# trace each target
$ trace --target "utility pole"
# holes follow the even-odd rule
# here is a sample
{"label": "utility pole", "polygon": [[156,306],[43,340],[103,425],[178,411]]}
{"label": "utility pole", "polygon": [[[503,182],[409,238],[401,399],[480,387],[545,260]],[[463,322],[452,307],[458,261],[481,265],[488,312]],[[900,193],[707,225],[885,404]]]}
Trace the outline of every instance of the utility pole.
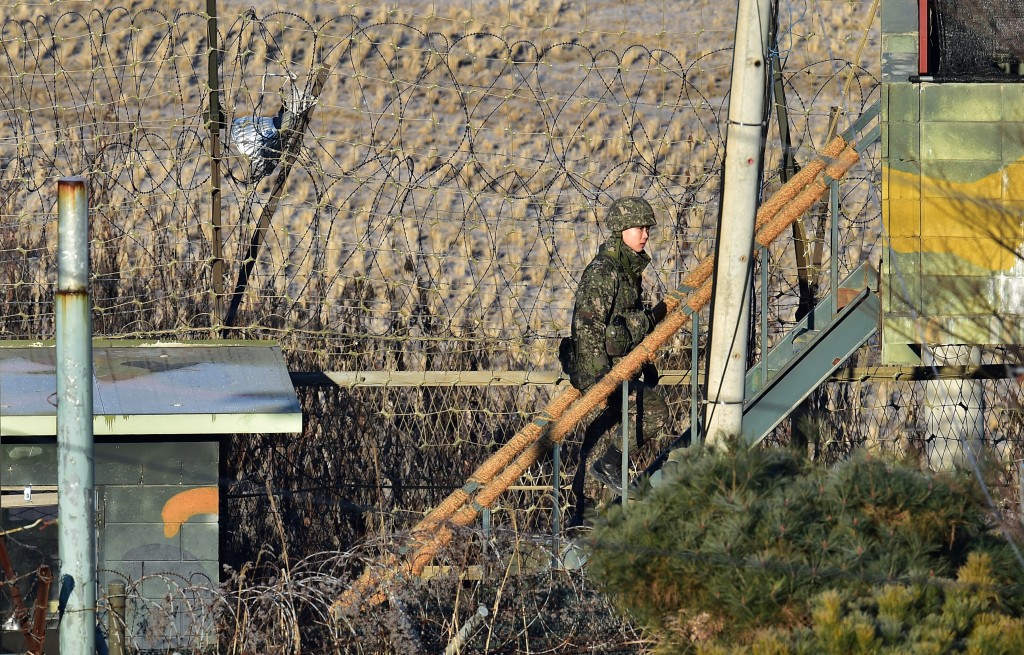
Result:
{"label": "utility pole", "polygon": [[721,446],[725,438],[741,434],[748,342],[749,304],[755,218],[761,177],[765,125],[766,54],[772,0],[739,0],[737,16],[726,144],[725,168],[716,252],[707,382],[705,426],[706,442],[709,447]]}

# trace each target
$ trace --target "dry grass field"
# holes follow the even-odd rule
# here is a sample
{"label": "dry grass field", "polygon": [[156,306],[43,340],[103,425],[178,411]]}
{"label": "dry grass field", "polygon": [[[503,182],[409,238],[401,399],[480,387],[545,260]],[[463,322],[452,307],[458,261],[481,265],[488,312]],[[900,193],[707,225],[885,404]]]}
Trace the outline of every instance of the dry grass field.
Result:
{"label": "dry grass field", "polygon": [[[708,3],[584,2],[412,2],[391,6],[221,2],[221,103],[228,121],[248,115],[272,116],[293,88],[307,86],[315,65],[330,69],[296,167],[289,177],[236,323],[250,334],[272,334],[320,368],[461,368],[465,363],[432,359],[422,340],[444,339],[456,352],[491,343],[490,367],[550,366],[553,338],[565,332],[576,278],[603,239],[602,210],[619,194],[642,194],[655,204],[663,221],[652,245],[657,274],[650,276],[653,297],[675,287],[682,273],[713,246],[734,8]],[[122,335],[193,335],[213,331],[220,320],[211,303],[212,212],[209,185],[208,131],[202,114],[209,97],[204,16],[151,3],[59,2],[49,6],[15,2],[4,11],[2,63],[9,69],[0,105],[7,120],[0,146],[4,250],[33,253],[1,282],[19,299],[4,314],[5,336],[45,335],[50,329],[46,300],[52,265],[54,179],[67,174],[89,175],[94,210],[101,333]],[[876,96],[877,25],[866,25],[868,3],[828,1],[790,7],[780,32],[798,159],[809,157],[824,137],[831,105],[853,116]],[[222,132],[227,177],[222,200],[227,289],[231,289],[273,180],[248,185],[248,165]],[[769,143],[768,171],[778,164],[778,143]],[[849,68],[868,27],[860,68]]]}
{"label": "dry grass field", "polygon": [[[214,240],[222,241],[226,291],[233,289],[276,178],[249,181],[249,165],[222,130],[222,232],[214,230],[209,127],[204,113],[210,101],[206,9],[142,2],[7,2],[0,13],[0,338],[52,338],[57,178],[81,173],[89,179],[95,332],[105,336],[176,339],[233,336],[279,340],[293,370],[553,370],[556,340],[567,331],[576,279],[605,237],[603,209],[620,194],[641,194],[655,204],[660,223],[649,246],[655,264],[646,277],[652,300],[676,286],[689,267],[713,250],[731,62],[732,4],[706,1],[633,3],[610,0],[404,2],[387,4],[219,2],[220,100],[226,122],[247,116],[271,116],[323,66],[329,71],[311,120],[243,294],[235,330],[220,331],[228,299],[212,297]],[[292,449],[337,439],[354,444],[352,460],[345,452],[298,457],[276,472],[255,444],[236,457],[268,475],[295,477],[294,462],[313,478],[351,469],[365,475],[364,458],[380,460],[369,487],[405,483],[420,474],[435,483],[458,485],[486,451],[506,438],[546,400],[548,388],[302,392],[308,433]],[[819,0],[782,7],[778,43],[797,161],[807,161],[825,140],[831,107],[838,107],[841,128],[877,97],[879,31],[868,2]],[[844,191],[844,267],[877,256],[877,201],[873,164],[867,161]],[[794,306],[792,247],[784,243],[772,250],[773,329],[784,328]],[[766,193],[777,186],[781,150],[774,118],[766,145]],[[690,335],[681,335],[662,357],[663,368],[681,367],[688,359]],[[370,495],[373,504],[402,508],[417,504],[401,491]],[[687,389],[670,399],[685,426]],[[434,463],[455,461],[438,479]],[[337,545],[337,533],[325,528],[324,543]]]}

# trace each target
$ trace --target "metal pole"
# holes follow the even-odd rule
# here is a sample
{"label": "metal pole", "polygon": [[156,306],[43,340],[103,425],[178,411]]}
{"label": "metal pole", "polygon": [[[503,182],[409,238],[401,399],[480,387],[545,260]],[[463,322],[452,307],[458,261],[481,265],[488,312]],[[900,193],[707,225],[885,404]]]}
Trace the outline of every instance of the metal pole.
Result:
{"label": "metal pole", "polygon": [[1022,525],[1024,525],[1024,460],[1018,460],[1018,468],[1019,506],[1018,511]]}
{"label": "metal pole", "polygon": [[39,567],[37,571],[36,597],[34,604],[30,635],[26,641],[30,646],[29,650],[32,655],[41,655],[44,651],[49,593],[52,581],[52,575],[50,567],[44,564]]}
{"label": "metal pole", "polygon": [[108,587],[109,612],[108,617],[108,655],[124,655],[125,635],[126,585],[122,583],[111,582]]}
{"label": "metal pole", "polygon": [[452,640],[446,647],[443,655],[454,655],[463,652],[462,647],[472,631],[476,629],[480,622],[487,618],[489,612],[484,604],[480,604],[475,614],[468,618],[464,625],[460,629]]}
{"label": "metal pole", "polygon": [[552,554],[552,569],[560,568],[559,561],[559,553],[560,549],[559,536],[561,528],[560,489],[560,474],[561,462],[560,443],[555,443],[553,447],[553,474],[552,485],[553,499],[552,522],[552,543],[553,547]]}
{"label": "metal pole", "polygon": [[[628,380],[622,380],[622,405],[621,409],[622,417],[622,441],[621,476],[622,480],[621,503],[624,512],[626,511],[628,498],[629,472],[629,417],[628,413],[629,401],[629,384]],[[638,422],[642,419],[638,415]]]}
{"label": "metal pole", "polygon": [[702,444],[702,437],[699,414],[699,312],[695,312],[692,316],[691,357],[691,378],[690,382],[691,402],[691,446],[698,446]]}
{"label": "metal pole", "polygon": [[211,241],[212,253],[212,265],[211,272],[214,301],[213,323],[219,322],[223,316],[222,306],[224,295],[224,262],[222,256],[222,196],[220,166],[221,161],[220,142],[220,133],[222,118],[219,99],[219,51],[217,21],[217,0],[207,0],[207,23],[209,50],[208,55],[208,74],[210,87],[208,125],[210,134],[211,186],[211,210],[212,232]]}
{"label": "metal pole", "polygon": [[768,344],[768,318],[769,264],[770,266],[768,247],[760,247],[760,271],[761,275],[760,296],[760,331],[761,337],[760,352],[761,384],[767,384],[768,376],[767,360]]}
{"label": "metal pole", "polygon": [[840,208],[839,203],[839,184],[837,180],[832,180],[829,185],[830,191],[831,234],[830,245],[830,292],[832,300],[832,316],[836,315],[838,311],[838,279],[839,231]]}
{"label": "metal pole", "polygon": [[723,440],[741,434],[748,341],[749,302],[755,216],[758,200],[764,141],[764,101],[766,82],[766,52],[772,0],[739,0],[737,16],[724,176],[716,252],[708,367],[706,372],[707,398],[705,441],[711,447],[723,445]]}
{"label": "metal pole", "polygon": [[93,373],[91,305],[88,291],[89,275],[88,208],[85,178],[73,177],[58,180],[58,283],[56,306],[58,496],[60,579],[61,597],[68,597],[60,625],[60,651],[63,655],[90,654],[95,653],[95,577],[96,565],[94,531]]}

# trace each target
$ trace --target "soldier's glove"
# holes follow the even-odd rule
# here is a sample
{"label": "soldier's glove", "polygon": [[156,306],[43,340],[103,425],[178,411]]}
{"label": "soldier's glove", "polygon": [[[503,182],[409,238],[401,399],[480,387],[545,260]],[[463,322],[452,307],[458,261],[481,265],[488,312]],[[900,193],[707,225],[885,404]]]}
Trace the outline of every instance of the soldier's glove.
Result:
{"label": "soldier's glove", "polygon": [[605,330],[605,345],[607,354],[613,357],[619,357],[625,355],[629,350],[632,340],[625,318],[620,315],[615,315],[611,320]]}
{"label": "soldier's glove", "polygon": [[654,325],[656,325],[662,321],[666,316],[668,312],[667,306],[663,300],[649,310],[649,314],[652,320]]}
{"label": "soldier's glove", "polygon": [[657,368],[655,364],[651,362],[647,362],[642,366],[641,371],[642,380],[647,387],[653,387],[657,386],[660,376]]}

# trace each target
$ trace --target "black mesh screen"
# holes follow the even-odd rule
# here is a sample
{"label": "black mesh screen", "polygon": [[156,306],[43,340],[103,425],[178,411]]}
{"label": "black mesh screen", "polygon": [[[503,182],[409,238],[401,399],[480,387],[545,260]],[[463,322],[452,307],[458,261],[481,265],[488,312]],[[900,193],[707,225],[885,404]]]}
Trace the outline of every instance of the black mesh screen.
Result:
{"label": "black mesh screen", "polygon": [[932,40],[938,51],[937,75],[945,76],[996,77],[1020,77],[1024,72],[1024,0],[931,0]]}

